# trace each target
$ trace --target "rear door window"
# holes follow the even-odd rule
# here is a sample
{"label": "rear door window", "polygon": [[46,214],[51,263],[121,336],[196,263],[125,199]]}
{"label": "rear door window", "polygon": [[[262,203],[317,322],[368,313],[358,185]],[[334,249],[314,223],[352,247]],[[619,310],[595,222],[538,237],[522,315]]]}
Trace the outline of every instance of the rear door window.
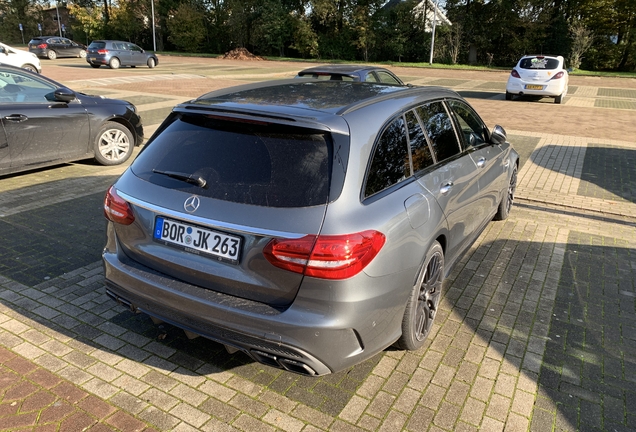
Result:
{"label": "rear door window", "polygon": [[[325,132],[274,124],[255,124],[217,119],[206,116],[179,114],[173,121],[157,138],[147,145],[132,165],[131,169],[137,176],[164,187],[181,190],[212,198],[239,203],[271,207],[305,207],[324,204],[329,200],[332,146],[330,135]],[[166,173],[176,173],[202,180],[203,187],[166,175]]]}
{"label": "rear door window", "polygon": [[434,160],[424,133],[418,120],[413,111],[410,111],[405,114],[408,130],[409,142],[413,167],[413,172],[416,173],[434,164]]}
{"label": "rear door window", "polygon": [[452,120],[441,101],[426,104],[419,107],[415,110],[423,125],[430,140],[437,163],[443,161],[461,153],[461,149],[454,130]]}
{"label": "rear door window", "polygon": [[376,72],[379,77],[380,82],[384,83],[393,84],[401,84],[394,76],[384,71],[378,71]]}

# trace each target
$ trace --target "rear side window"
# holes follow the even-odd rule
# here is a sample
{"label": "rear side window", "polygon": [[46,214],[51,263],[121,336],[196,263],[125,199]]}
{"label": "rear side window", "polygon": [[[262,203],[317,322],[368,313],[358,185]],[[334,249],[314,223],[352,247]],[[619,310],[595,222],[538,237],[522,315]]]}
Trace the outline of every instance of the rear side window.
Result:
{"label": "rear side window", "polygon": [[365,188],[365,196],[370,196],[404,180],[410,176],[410,166],[407,143],[406,129],[404,119],[400,116],[391,123],[383,132],[374,152]]}
{"label": "rear side window", "polygon": [[559,68],[559,61],[553,58],[537,57],[523,59],[520,63],[520,67],[524,69],[532,69],[553,70]]}
{"label": "rear side window", "polygon": [[423,125],[430,140],[437,162],[450,158],[460,153],[461,149],[457,140],[451,119],[444,107],[442,102],[433,102],[416,108],[416,112],[421,120]]}
{"label": "rear side window", "polygon": [[[158,185],[225,201],[271,207],[305,207],[328,203],[331,170],[332,146],[330,136],[323,132],[293,127],[269,124],[261,125],[221,120],[199,115],[180,115],[142,151],[131,167],[132,171],[141,178]],[[205,186],[201,187],[156,172],[181,174],[204,180]]]}

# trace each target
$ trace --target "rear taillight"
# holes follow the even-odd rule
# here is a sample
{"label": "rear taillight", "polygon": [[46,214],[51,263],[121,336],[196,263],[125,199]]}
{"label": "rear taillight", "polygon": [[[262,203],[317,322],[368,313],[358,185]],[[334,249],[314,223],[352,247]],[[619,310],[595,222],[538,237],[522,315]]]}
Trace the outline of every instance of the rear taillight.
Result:
{"label": "rear taillight", "polygon": [[37,45],[37,48],[41,49],[45,49],[47,48],[47,44],[46,43],[42,43],[42,44]]}
{"label": "rear taillight", "polygon": [[116,190],[112,185],[107,192],[104,201],[104,214],[107,219],[114,222],[125,225],[130,225],[135,219],[132,209],[127,202],[117,195]]}
{"label": "rear taillight", "polygon": [[516,78],[521,78],[519,74],[516,70],[517,69],[513,69],[511,72],[511,75]]}
{"label": "rear taillight", "polygon": [[356,275],[368,265],[378,253],[385,243],[385,236],[381,233],[373,230],[369,230],[357,233],[341,235],[308,235],[298,239],[276,239],[269,242],[264,249],[264,254],[268,261],[275,266],[283,269],[308,276],[325,279],[345,279]]}
{"label": "rear taillight", "polygon": [[103,54],[102,55],[108,54],[108,50],[106,49],[101,49],[97,50],[98,55],[99,54]]}
{"label": "rear taillight", "polygon": [[552,79],[559,79],[563,77],[564,76],[564,72],[562,71],[558,72]]}

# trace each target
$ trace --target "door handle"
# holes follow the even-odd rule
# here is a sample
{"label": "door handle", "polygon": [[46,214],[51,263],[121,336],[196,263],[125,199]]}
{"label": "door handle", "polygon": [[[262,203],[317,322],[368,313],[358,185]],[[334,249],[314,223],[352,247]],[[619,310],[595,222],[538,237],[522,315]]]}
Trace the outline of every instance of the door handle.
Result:
{"label": "door handle", "polygon": [[446,183],[440,188],[440,193],[444,195],[448,194],[451,189],[452,189],[453,185],[454,185],[452,181],[450,181]]}
{"label": "door handle", "polygon": [[477,161],[477,167],[479,168],[483,168],[485,166],[486,162],[486,158],[482,157]]}
{"label": "door handle", "polygon": [[19,114],[12,114],[7,116],[6,117],[5,115],[4,120],[12,122],[22,122],[27,120],[28,118],[27,116]]}

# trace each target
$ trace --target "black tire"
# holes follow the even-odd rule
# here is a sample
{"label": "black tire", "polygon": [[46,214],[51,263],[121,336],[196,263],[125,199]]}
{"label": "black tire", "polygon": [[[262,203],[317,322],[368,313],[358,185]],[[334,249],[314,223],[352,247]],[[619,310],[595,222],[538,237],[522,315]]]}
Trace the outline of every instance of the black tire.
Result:
{"label": "black tire", "polygon": [[504,220],[508,217],[513,205],[514,199],[514,195],[516,190],[517,182],[517,167],[515,166],[512,171],[508,187],[500,203],[496,214],[493,220]]}
{"label": "black tire", "polygon": [[395,344],[398,348],[406,350],[416,350],[421,348],[430,332],[439,306],[444,276],[444,256],[442,247],[438,242],[434,242],[427,253],[417,279],[407,303],[402,323],[402,335]]}
{"label": "black tire", "polygon": [[53,50],[49,50],[47,54],[48,59],[53,60],[55,60],[57,57],[57,53]]}
{"label": "black tire", "polygon": [[20,67],[26,70],[30,71],[34,73],[38,73],[38,71],[36,67],[30,64],[25,64]]}
{"label": "black tire", "polygon": [[149,58],[147,62],[147,66],[152,69],[153,68],[156,66],[156,62],[155,62],[154,58]]}
{"label": "black tire", "polygon": [[560,95],[556,97],[555,96],[555,101],[553,101],[557,104],[561,104],[563,99],[563,94]]}
{"label": "black tire", "polygon": [[109,67],[112,69],[117,69],[119,68],[121,64],[119,59],[116,57],[112,57],[109,62]]}
{"label": "black tire", "polygon": [[124,126],[115,122],[106,122],[100,129],[97,135],[94,146],[95,158],[97,162],[103,165],[117,165],[122,163],[129,159],[133,152],[134,146],[134,138],[132,133]]}
{"label": "black tire", "polygon": [[506,92],[505,97],[505,99],[509,101],[513,99],[513,94],[512,94],[508,92]]}
{"label": "black tire", "polygon": [[96,64],[90,63],[90,66],[93,68],[98,68],[102,65],[99,64]]}

